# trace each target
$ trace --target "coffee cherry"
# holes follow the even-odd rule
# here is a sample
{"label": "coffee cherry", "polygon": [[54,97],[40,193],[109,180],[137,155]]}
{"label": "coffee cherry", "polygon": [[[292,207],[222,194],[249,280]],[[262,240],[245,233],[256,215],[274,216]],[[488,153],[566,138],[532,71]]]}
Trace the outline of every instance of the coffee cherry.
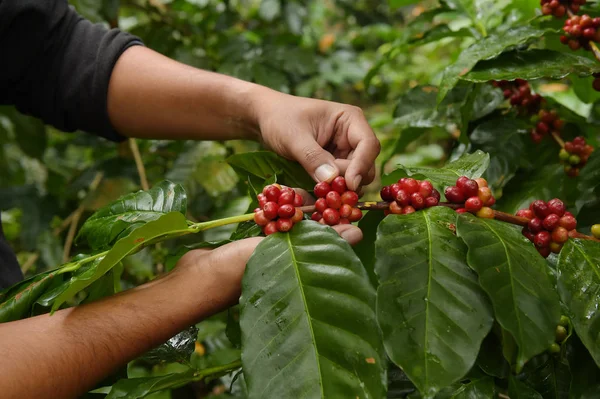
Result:
{"label": "coffee cherry", "polygon": [[259,205],[260,208],[263,208],[266,203],[268,202],[267,197],[263,194],[261,193],[257,195],[257,198]]}
{"label": "coffee cherry", "polygon": [[569,237],[567,228],[561,227],[560,226],[553,230],[552,235],[552,241],[558,244],[562,244],[568,241]]}
{"label": "coffee cherry", "polygon": [[340,214],[336,209],[328,208],[323,213],[323,218],[326,224],[330,226],[333,226],[339,224],[340,218]]}
{"label": "coffee cherry", "polygon": [[550,200],[547,205],[550,212],[550,213],[555,214],[560,217],[561,217],[565,214],[566,208],[563,202],[559,199],[554,199]]}
{"label": "coffee cherry", "polygon": [[346,182],[344,177],[340,176],[338,176],[332,181],[331,186],[332,189],[341,195],[345,192],[346,192],[347,188]]}
{"label": "coffee cherry", "polygon": [[561,315],[560,322],[559,320],[559,325],[564,327],[568,327],[570,323],[570,319],[566,316],[565,315]]}
{"label": "coffee cherry", "polygon": [[390,186],[386,186],[382,188],[380,192],[381,199],[386,202],[389,202],[394,201],[394,196],[392,195]]}
{"label": "coffee cherry", "polygon": [[488,203],[492,197],[492,193],[490,189],[487,187],[480,187],[478,191],[478,196],[479,198],[482,202],[484,204]]}
{"label": "coffee cherry", "polygon": [[438,205],[439,204],[439,200],[432,196],[431,197],[427,197],[425,200],[425,206],[426,208],[430,208]]}
{"label": "coffee cherry", "polygon": [[550,251],[553,253],[558,254],[562,250],[563,244],[560,244],[556,242],[551,242],[549,246]]}
{"label": "coffee cherry", "polygon": [[410,214],[416,212],[415,208],[411,206],[408,206],[403,208],[403,214]]}
{"label": "coffee cherry", "polygon": [[270,185],[266,187],[265,187],[263,191],[263,193],[266,197],[268,201],[274,202],[277,203],[280,195],[281,193],[281,189],[274,185]]}
{"label": "coffee cherry", "polygon": [[315,207],[316,211],[322,214],[328,207],[328,206],[327,202],[325,198],[319,198],[315,203]]}
{"label": "coffee cherry", "polygon": [[437,189],[433,189],[431,196],[432,197],[434,198],[439,202],[441,198],[441,196],[438,190]]}
{"label": "coffee cherry", "polygon": [[270,220],[277,218],[278,214],[279,207],[276,202],[270,201],[271,202],[267,202],[263,208],[264,213],[266,217]]}
{"label": "coffee cherry", "polygon": [[330,191],[326,196],[326,201],[329,208],[338,209],[341,207],[342,203],[341,197],[339,193],[336,191]]}
{"label": "coffee cherry", "polygon": [[432,195],[433,191],[433,187],[432,183],[426,180],[419,182],[420,189],[419,190],[420,195],[424,198],[426,198]]}
{"label": "coffee cherry", "polygon": [[596,224],[592,226],[591,231],[592,235],[596,238],[600,239],[600,224]]}
{"label": "coffee cherry", "polygon": [[256,211],[254,215],[254,220],[257,225],[262,227],[267,225],[269,223],[270,219],[265,216],[264,211],[260,210],[258,211]]}
{"label": "coffee cherry", "polygon": [[576,229],[577,224],[577,220],[571,215],[565,215],[559,219],[559,225],[569,231]]}
{"label": "coffee cherry", "polygon": [[403,190],[400,184],[399,183],[395,183],[390,186],[390,188],[391,194],[394,199],[398,195],[399,190]]}
{"label": "coffee cherry", "polygon": [[295,194],[293,204],[296,207],[300,207],[304,204],[304,200],[302,196],[299,194]]}
{"label": "coffee cherry", "polygon": [[556,327],[555,336],[556,341],[560,343],[566,339],[568,335],[568,332],[566,328],[560,325]]}
{"label": "coffee cherry", "polygon": [[280,232],[287,232],[291,230],[293,226],[293,223],[291,219],[285,218],[281,218],[277,220],[277,230]]}
{"label": "coffee cherry", "polygon": [[478,195],[479,186],[478,186],[477,182],[471,179],[467,179],[465,180],[461,180],[460,184],[457,180],[457,186],[462,192],[465,197],[470,198],[468,197],[473,197]]}
{"label": "coffee cherry", "polygon": [[445,190],[445,195],[447,200],[452,203],[456,203],[459,204],[464,202],[465,201],[465,197],[462,191],[456,186],[450,186],[452,187],[447,187]]}
{"label": "coffee cherry", "polygon": [[267,236],[278,232],[277,222],[271,221],[263,228],[263,233]]}
{"label": "coffee cherry", "polygon": [[403,210],[403,208],[398,204],[399,203],[395,201],[391,203],[390,204],[389,209],[392,214],[402,214]]}
{"label": "coffee cherry", "polygon": [[339,224],[341,225],[345,224],[349,224],[351,223],[348,218],[340,218]]}
{"label": "coffee cherry", "polygon": [[540,200],[536,200],[531,204],[530,209],[534,212],[537,217],[542,219],[549,215],[551,213],[550,212],[547,205],[544,201]]}
{"label": "coffee cherry", "polygon": [[552,354],[558,354],[561,352],[561,348],[559,344],[555,343],[552,343],[548,349],[548,351]]}
{"label": "coffee cherry", "polygon": [[314,192],[315,196],[319,198],[323,198],[332,190],[330,185],[326,182],[319,182],[314,188]]}
{"label": "coffee cherry", "polygon": [[538,218],[534,218],[529,221],[527,226],[530,231],[535,234],[536,234],[543,230],[542,219]]}
{"label": "coffee cherry", "polygon": [[553,230],[558,226],[560,218],[558,215],[554,214],[550,214],[550,215],[543,219],[542,224],[543,228],[548,231],[552,231]]}
{"label": "coffee cherry", "polygon": [[524,227],[522,230],[523,237],[524,235],[529,241],[533,242],[534,238],[535,238],[535,234],[530,231],[527,227]]}
{"label": "coffee cherry", "polygon": [[421,194],[417,192],[414,192],[411,196],[411,205],[417,210],[423,209],[425,206],[425,200]]}
{"label": "coffee cherry", "polygon": [[547,231],[539,231],[541,232],[537,233],[534,239],[534,244],[539,248],[544,248],[548,247],[551,241],[551,236],[549,232]]}
{"label": "coffee cherry", "polygon": [[483,203],[479,197],[474,196],[474,197],[469,198],[465,203],[465,208],[470,212],[478,212],[483,207]]}
{"label": "coffee cherry", "polygon": [[293,205],[289,204],[285,204],[285,205],[280,206],[278,210],[278,217],[287,219],[291,218],[295,215],[295,211],[296,209]]}
{"label": "coffee cherry", "polygon": [[350,222],[357,222],[361,220],[363,216],[363,215],[362,211],[358,208],[353,208],[350,217],[348,218]]}
{"label": "coffee cherry", "polygon": [[318,212],[313,212],[313,214],[311,216],[311,220],[318,222],[321,218],[322,220],[322,214]]}
{"label": "coffee cherry", "polygon": [[347,218],[351,215],[353,207],[352,206],[347,204],[343,204],[339,211],[342,218]]}
{"label": "coffee cherry", "polygon": [[533,219],[534,217],[533,211],[532,211],[529,209],[521,209],[523,210],[519,210],[516,214],[516,216],[521,217],[528,219]]}
{"label": "coffee cherry", "polygon": [[468,213],[467,209],[463,208],[460,208],[455,211],[460,214],[467,213]]}
{"label": "coffee cherry", "polygon": [[415,179],[411,178],[406,178],[401,186],[410,196],[414,193],[418,192],[420,188],[418,183]]}
{"label": "coffee cherry", "polygon": [[482,207],[476,214],[477,217],[487,219],[493,219],[494,217],[494,212],[491,208],[487,207]]}
{"label": "coffee cherry", "polygon": [[477,183],[479,188],[488,187],[488,183],[486,179],[482,178],[476,178],[475,180]]}
{"label": "coffee cherry", "polygon": [[411,199],[410,195],[404,190],[400,189],[402,190],[399,190],[395,198],[399,205],[402,206],[406,206],[410,205]]}
{"label": "coffee cherry", "polygon": [[356,206],[356,203],[357,205],[359,198],[357,193],[353,191],[345,191],[341,196],[341,198],[342,204],[346,204],[351,206],[352,207]]}

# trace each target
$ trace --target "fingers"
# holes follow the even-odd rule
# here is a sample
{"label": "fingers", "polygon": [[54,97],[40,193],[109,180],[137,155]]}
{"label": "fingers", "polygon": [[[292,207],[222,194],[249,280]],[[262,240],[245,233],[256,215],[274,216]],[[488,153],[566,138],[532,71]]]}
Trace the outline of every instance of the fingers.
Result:
{"label": "fingers", "polygon": [[363,238],[363,234],[361,230],[357,226],[351,225],[338,225],[333,227],[340,236],[344,239],[349,242],[350,245],[355,245],[359,243]]}
{"label": "fingers", "polygon": [[362,114],[351,119],[349,129],[349,143],[354,149],[345,176],[349,188],[356,191],[361,184],[369,184],[372,180],[370,172],[380,151],[380,144],[365,118]]}
{"label": "fingers", "polygon": [[339,175],[339,170],[335,162],[334,156],[319,145],[313,138],[303,137],[303,139],[295,141],[292,145],[292,153],[294,153],[296,159],[313,178],[316,182],[327,181],[329,182]]}

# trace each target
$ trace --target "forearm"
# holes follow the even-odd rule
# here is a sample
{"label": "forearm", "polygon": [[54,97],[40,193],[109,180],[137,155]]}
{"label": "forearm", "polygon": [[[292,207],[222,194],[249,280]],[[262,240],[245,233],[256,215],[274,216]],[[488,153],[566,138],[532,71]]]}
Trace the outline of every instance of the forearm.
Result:
{"label": "forearm", "polygon": [[[180,331],[200,320],[229,306],[226,298],[236,298],[237,293],[225,293],[227,289],[236,289],[221,286],[211,274],[199,272],[197,277],[175,272],[156,281],[88,305],[59,311],[52,315],[45,315],[0,325],[0,383],[3,398],[76,398],[119,367],[148,350],[162,343]],[[33,384],[30,377],[35,375]]]}
{"label": "forearm", "polygon": [[113,125],[120,133],[130,137],[168,139],[199,139],[222,140],[258,137],[258,126],[256,104],[256,98],[268,99],[278,94],[267,88],[237,79],[187,66],[165,57],[149,49],[135,46],[129,49],[120,57],[113,71],[109,85],[108,104],[109,116]]}

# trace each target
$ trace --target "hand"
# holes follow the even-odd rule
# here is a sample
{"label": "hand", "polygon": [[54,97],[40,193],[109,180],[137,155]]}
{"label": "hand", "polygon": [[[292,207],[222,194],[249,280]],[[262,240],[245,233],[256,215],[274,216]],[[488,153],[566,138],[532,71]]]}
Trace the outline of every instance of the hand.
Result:
{"label": "hand", "polygon": [[375,175],[375,160],[380,150],[380,144],[365,118],[360,108],[337,103],[291,96],[269,90],[262,91],[257,102],[257,117],[262,140],[268,148],[287,158],[297,161],[311,174],[316,181],[330,181],[340,174],[345,176],[349,189],[356,191],[373,180]]}

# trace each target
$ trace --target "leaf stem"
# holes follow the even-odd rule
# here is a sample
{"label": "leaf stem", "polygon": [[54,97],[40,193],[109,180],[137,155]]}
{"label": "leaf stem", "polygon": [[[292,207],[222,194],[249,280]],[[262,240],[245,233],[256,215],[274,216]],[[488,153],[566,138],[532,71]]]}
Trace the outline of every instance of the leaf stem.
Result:
{"label": "leaf stem", "polygon": [[554,140],[559,144],[561,148],[563,148],[565,147],[565,143],[557,132],[554,131],[551,133]]}
{"label": "leaf stem", "polygon": [[195,374],[194,381],[200,381],[208,377],[215,375],[217,376],[222,374],[226,374],[243,366],[240,359],[236,360],[236,361],[220,366],[204,369],[199,371]]}
{"label": "leaf stem", "polygon": [[250,221],[254,219],[254,213],[249,213],[251,214],[247,214],[236,216],[220,219],[205,222],[195,223],[190,226],[190,230],[194,233],[207,230],[213,228],[219,227],[231,224],[242,223],[240,222]]}

